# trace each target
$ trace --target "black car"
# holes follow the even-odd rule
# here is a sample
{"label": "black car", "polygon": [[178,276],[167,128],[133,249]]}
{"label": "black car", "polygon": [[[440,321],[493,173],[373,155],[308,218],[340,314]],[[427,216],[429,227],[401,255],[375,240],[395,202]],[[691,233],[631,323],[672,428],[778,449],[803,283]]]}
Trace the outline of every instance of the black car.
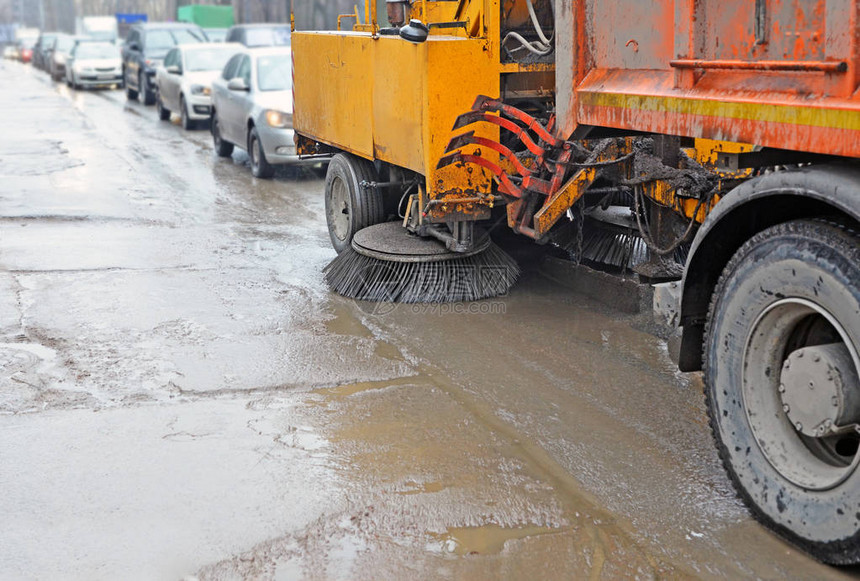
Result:
{"label": "black car", "polygon": [[155,70],[162,62],[168,51],[179,44],[207,42],[207,37],[198,25],[187,23],[142,23],[131,26],[122,51],[123,73],[128,100],[139,98],[146,105],[155,104],[155,89],[154,80]]}
{"label": "black car", "polygon": [[228,31],[224,42],[233,42],[240,43],[248,47],[289,46],[291,43],[291,30],[289,24],[243,24],[232,26]]}
{"label": "black car", "polygon": [[54,32],[42,32],[39,37],[33,49],[32,63],[35,68],[42,70],[47,70],[48,65],[47,54],[48,50],[52,47],[58,33]]}

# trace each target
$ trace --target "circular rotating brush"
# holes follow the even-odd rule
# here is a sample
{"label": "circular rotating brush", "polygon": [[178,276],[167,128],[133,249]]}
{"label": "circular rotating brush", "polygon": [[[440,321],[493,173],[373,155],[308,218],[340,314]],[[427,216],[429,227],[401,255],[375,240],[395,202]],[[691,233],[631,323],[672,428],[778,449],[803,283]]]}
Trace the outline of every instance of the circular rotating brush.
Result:
{"label": "circular rotating brush", "polygon": [[485,235],[470,253],[457,253],[449,251],[438,241],[409,234],[398,222],[389,222],[365,228],[356,233],[349,248],[340,253],[324,270],[325,281],[334,292],[358,300],[378,302],[433,303],[472,301],[506,294],[521,272],[516,262]]}

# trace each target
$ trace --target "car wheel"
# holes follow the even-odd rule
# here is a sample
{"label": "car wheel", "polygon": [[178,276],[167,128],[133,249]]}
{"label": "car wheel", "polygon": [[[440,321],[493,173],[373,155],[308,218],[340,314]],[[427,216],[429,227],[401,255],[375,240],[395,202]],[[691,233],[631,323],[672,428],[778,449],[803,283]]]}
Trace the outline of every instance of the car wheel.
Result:
{"label": "car wheel", "polygon": [[250,158],[252,173],[255,177],[266,179],[271,178],[274,174],[275,169],[266,159],[262,144],[259,138],[256,128],[252,126],[248,140],[248,153]]}
{"label": "car wheel", "polygon": [[339,254],[349,247],[356,232],[366,227],[382,222],[385,216],[382,196],[373,188],[361,188],[361,181],[375,182],[378,178],[375,168],[371,162],[353,155],[340,153],[333,156],[329,164],[325,182],[325,198],[326,220],[332,245]]}
{"label": "car wheel", "polygon": [[217,115],[213,114],[210,124],[214,147],[218,156],[221,157],[230,157],[232,154],[234,149],[234,145],[228,142],[223,139],[220,130],[220,126]]}
{"label": "car wheel", "polygon": [[189,114],[187,108],[187,104],[184,97],[180,97],[180,110],[181,122],[183,129],[187,130],[191,130],[196,128],[196,122],[189,118]]}
{"label": "car wheel", "polygon": [[156,106],[158,115],[160,120],[165,121],[169,121],[171,114],[170,110],[166,109],[163,104],[160,94],[160,92],[157,92],[156,99]]}
{"label": "car wheel", "polygon": [[856,564],[860,558],[860,514],[856,505],[860,494],[860,381],[858,377],[860,342],[860,247],[857,233],[843,224],[799,219],[770,227],[749,239],[728,263],[715,290],[709,314],[704,349],[707,409],[717,448],[736,490],[757,520],[822,561],[833,564]]}
{"label": "car wheel", "polygon": [[136,100],[138,97],[138,91],[132,88],[128,81],[127,77],[127,73],[124,69],[123,73],[123,77],[125,82],[125,87],[126,96],[128,100]]}
{"label": "car wheel", "polygon": [[151,87],[149,87],[146,74],[140,70],[138,78],[138,84],[139,94],[144,105],[153,105],[155,102],[155,96]]}

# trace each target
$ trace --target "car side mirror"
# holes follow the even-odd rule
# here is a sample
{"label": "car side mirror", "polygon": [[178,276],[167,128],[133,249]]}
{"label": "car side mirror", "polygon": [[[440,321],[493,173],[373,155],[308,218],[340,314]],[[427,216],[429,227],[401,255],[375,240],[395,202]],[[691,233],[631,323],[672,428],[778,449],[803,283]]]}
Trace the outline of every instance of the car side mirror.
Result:
{"label": "car side mirror", "polygon": [[182,71],[180,67],[176,65],[173,65],[166,67],[166,70],[169,74],[182,75]]}
{"label": "car side mirror", "polygon": [[227,85],[227,88],[232,91],[249,91],[249,87],[245,81],[241,77],[237,77],[230,80]]}
{"label": "car side mirror", "polygon": [[129,49],[135,51],[140,51],[140,45],[136,42],[131,42],[127,45]]}

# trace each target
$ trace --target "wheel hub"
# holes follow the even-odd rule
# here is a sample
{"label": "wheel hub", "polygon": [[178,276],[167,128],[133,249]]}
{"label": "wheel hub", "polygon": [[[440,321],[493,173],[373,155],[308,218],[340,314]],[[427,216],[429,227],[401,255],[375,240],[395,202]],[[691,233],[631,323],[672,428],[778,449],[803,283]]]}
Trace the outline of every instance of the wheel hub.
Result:
{"label": "wheel hub", "polygon": [[860,419],[860,385],[848,348],[842,343],[806,347],[793,351],[786,359],[782,368],[779,390],[784,411],[798,432],[811,437],[821,437],[837,427],[856,422]]}
{"label": "wheel hub", "polygon": [[331,187],[330,223],[332,223],[335,234],[340,240],[345,240],[348,231],[350,219],[349,212],[347,187],[342,180],[335,178]]}
{"label": "wheel hub", "polygon": [[[817,304],[804,298],[786,298],[773,303],[758,316],[749,333],[743,356],[743,401],[749,426],[764,457],[783,478],[806,490],[828,490],[844,482],[860,464],[858,449],[858,408],[857,357],[845,329],[830,313]],[[832,329],[830,335],[843,340],[825,344],[790,344],[811,318]]]}

